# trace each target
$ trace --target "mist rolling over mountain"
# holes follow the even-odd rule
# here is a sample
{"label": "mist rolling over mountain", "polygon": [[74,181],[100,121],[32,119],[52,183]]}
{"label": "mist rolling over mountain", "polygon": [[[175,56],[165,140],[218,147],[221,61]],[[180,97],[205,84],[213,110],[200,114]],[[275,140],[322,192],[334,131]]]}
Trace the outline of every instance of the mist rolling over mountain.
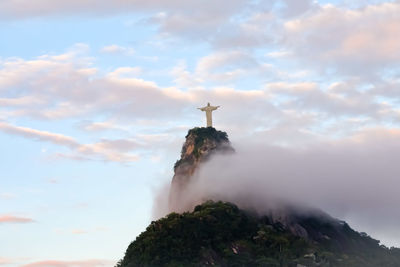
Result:
{"label": "mist rolling over mountain", "polygon": [[[350,147],[346,144],[327,144],[297,151],[280,147],[252,147],[233,149],[226,133],[208,127],[190,129],[182,148],[181,157],[174,166],[175,173],[167,196],[165,189],[155,200],[163,203],[155,203],[156,214],[160,216],[170,214],[152,223],[128,248],[124,257],[117,266],[281,266],[398,266],[400,262],[400,250],[395,248],[389,249],[364,233],[356,232],[344,221],[331,217],[326,211],[341,215],[350,214],[350,218],[367,219],[375,214],[375,210],[367,209],[375,201],[379,201],[379,196],[374,196],[368,189],[392,191],[376,186],[394,179],[392,170],[384,173],[382,166],[396,166],[380,153],[382,147],[377,147],[369,157],[358,146]],[[389,208],[380,212],[396,222],[398,214]],[[390,219],[381,227],[392,227],[395,233],[395,225],[390,225]],[[373,225],[379,225],[379,219],[368,221]],[[375,177],[380,177],[379,183]]]}
{"label": "mist rolling over mountain", "polygon": [[[231,233],[237,228],[221,219],[226,217],[238,222],[248,216],[263,227],[250,227],[227,241],[213,240],[219,235],[213,234],[206,238],[222,246],[220,250],[208,242],[203,251],[216,264],[233,263],[223,251],[235,248],[242,257],[247,250],[249,258],[267,257],[256,262],[275,263],[280,247],[295,251],[275,240],[268,245],[258,241],[282,237],[291,242],[310,229],[310,224],[300,224],[294,214],[332,217],[334,225],[343,220],[356,232],[364,232],[388,247],[400,247],[399,179],[400,123],[400,0],[54,0],[0,0],[0,237],[0,267],[110,267],[120,260],[129,244],[138,237],[137,245],[146,243],[139,236],[147,226],[176,212],[170,219],[186,226],[187,219],[197,227],[187,226],[193,233],[206,217],[215,216]],[[315,253],[304,244],[304,255],[286,254],[286,258],[304,265],[304,256]],[[201,234],[195,238],[188,233],[187,239],[171,238],[186,244],[205,244]],[[144,237],[161,238],[156,227]],[[216,233],[217,229],[208,224],[201,229]],[[234,240],[249,242],[246,246],[231,245]],[[212,206],[227,216],[212,213]],[[316,262],[322,262],[322,256],[315,254]],[[215,129],[194,128],[214,125]],[[334,259],[345,259],[334,252]],[[151,258],[157,253],[143,253]],[[192,214],[197,205],[200,213]],[[229,210],[237,214],[229,218]],[[160,224],[173,226],[166,220]],[[278,219],[285,229],[279,228]]]}

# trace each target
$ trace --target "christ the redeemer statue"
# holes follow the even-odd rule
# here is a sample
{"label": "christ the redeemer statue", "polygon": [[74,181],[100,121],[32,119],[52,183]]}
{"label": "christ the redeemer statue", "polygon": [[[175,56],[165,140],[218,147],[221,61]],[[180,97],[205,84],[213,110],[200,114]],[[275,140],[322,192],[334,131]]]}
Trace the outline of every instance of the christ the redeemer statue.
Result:
{"label": "christ the redeemer statue", "polygon": [[197,108],[199,109],[206,112],[207,123],[207,127],[212,127],[212,111],[213,111],[219,108],[221,106],[211,106],[209,102],[206,107],[201,108]]}

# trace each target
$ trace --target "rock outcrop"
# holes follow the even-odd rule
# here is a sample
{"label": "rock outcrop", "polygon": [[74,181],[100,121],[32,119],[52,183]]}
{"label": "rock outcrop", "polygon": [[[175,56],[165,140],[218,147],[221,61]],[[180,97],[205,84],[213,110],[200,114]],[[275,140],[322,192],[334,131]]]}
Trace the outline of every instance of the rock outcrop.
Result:
{"label": "rock outcrop", "polygon": [[195,172],[201,164],[210,159],[210,157],[216,153],[230,153],[234,152],[229,140],[226,132],[219,131],[212,127],[193,128],[189,130],[181,151],[181,158],[174,164],[174,174],[171,185],[169,200],[169,210],[172,211],[181,212],[185,210],[184,206],[190,206],[190,203],[184,203],[187,205],[182,205],[182,196],[187,186],[191,181]]}

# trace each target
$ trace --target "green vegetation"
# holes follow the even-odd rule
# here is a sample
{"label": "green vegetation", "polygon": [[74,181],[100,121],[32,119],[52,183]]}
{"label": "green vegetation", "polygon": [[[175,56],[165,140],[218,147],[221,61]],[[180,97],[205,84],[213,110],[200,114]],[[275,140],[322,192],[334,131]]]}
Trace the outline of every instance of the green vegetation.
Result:
{"label": "green vegetation", "polygon": [[199,159],[201,155],[201,151],[203,147],[207,140],[215,144],[215,148],[207,148],[211,150],[217,149],[220,144],[225,143],[229,143],[228,136],[226,132],[219,131],[212,127],[196,127],[189,130],[186,136],[186,140],[190,140],[190,137],[194,138],[194,144],[193,142],[194,148],[191,157],[184,157],[178,160],[174,165],[174,171],[179,166],[183,164],[192,164],[194,161]]}
{"label": "green vegetation", "polygon": [[201,146],[203,141],[206,139],[210,139],[214,140],[218,142],[229,142],[228,136],[226,132],[220,131],[212,127],[196,127],[194,128],[189,130],[187,135],[186,136],[187,139],[190,135],[196,136],[195,143],[197,146]]}
{"label": "green vegetation", "polygon": [[279,223],[272,223],[268,217],[258,217],[240,210],[234,204],[210,201],[196,207],[193,212],[180,214],[173,213],[157,221],[153,221],[141,235],[129,245],[124,258],[115,267],[154,266],[205,266],[209,265],[220,266],[296,266],[300,264],[306,266],[400,266],[400,249],[389,249],[379,245],[377,241],[365,235],[354,231],[346,223],[340,224],[340,229],[326,221],[311,217],[302,219],[298,222],[312,235],[329,235],[329,238],[314,238],[311,242],[294,235],[288,231]]}
{"label": "green vegetation", "polygon": [[196,158],[199,158],[200,154],[200,150],[206,140],[211,140],[218,144],[222,142],[229,142],[228,136],[226,132],[219,131],[212,127],[197,127],[190,130],[189,131],[186,137],[187,139],[190,135],[195,137],[194,142],[194,148],[193,153]]}

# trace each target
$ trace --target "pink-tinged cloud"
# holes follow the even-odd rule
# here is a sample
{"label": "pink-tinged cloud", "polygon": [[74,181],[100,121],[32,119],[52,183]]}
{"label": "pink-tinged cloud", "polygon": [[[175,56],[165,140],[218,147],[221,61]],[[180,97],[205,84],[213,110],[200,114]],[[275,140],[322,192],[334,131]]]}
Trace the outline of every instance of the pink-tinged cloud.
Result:
{"label": "pink-tinged cloud", "polygon": [[26,127],[17,126],[4,122],[0,122],[0,131],[10,134],[15,135],[34,140],[49,142],[58,145],[67,147],[72,150],[72,154],[67,155],[59,153],[60,157],[65,157],[77,159],[95,160],[99,160],[119,162],[127,163],[139,160],[138,156],[127,152],[129,152],[140,145],[139,143],[133,140],[127,140],[123,139],[119,140],[110,140],[104,139],[97,143],[91,144],[82,144],[75,140],[74,138],[67,136],[61,134],[38,130]]}
{"label": "pink-tinged cloud", "polygon": [[12,260],[5,258],[0,257],[0,265],[2,265],[11,264],[12,262]]}
{"label": "pink-tinged cloud", "polygon": [[46,132],[48,131],[42,131],[25,127],[15,126],[4,122],[0,122],[0,130],[7,133],[21,136],[32,139],[51,142],[56,144],[63,145],[71,147],[75,147],[79,145],[73,138],[61,134]]}
{"label": "pink-tinged cloud", "polygon": [[89,233],[87,231],[80,229],[74,229],[70,232],[72,232],[72,234],[77,234],[78,235],[85,234]]}
{"label": "pink-tinged cloud", "polygon": [[1,215],[0,218],[0,223],[29,223],[34,222],[34,220],[30,218],[26,217],[22,217],[9,215]]}
{"label": "pink-tinged cloud", "polygon": [[[400,1],[392,3],[385,3],[367,6],[356,10],[330,5],[324,5],[305,16],[288,21],[284,25],[286,32],[286,45],[292,48],[295,55],[320,66],[327,66],[332,67],[332,65],[339,67],[340,71],[356,72],[359,74],[366,73],[366,69],[374,70],[383,66],[390,66],[397,63],[400,57],[398,51],[400,44],[400,22],[399,18],[400,6]],[[330,34],[335,31],[334,37]]]}
{"label": "pink-tinged cloud", "polygon": [[114,264],[114,262],[107,260],[93,259],[89,259],[91,260],[71,261],[49,260],[39,261],[19,266],[21,267],[93,267],[110,266]]}

